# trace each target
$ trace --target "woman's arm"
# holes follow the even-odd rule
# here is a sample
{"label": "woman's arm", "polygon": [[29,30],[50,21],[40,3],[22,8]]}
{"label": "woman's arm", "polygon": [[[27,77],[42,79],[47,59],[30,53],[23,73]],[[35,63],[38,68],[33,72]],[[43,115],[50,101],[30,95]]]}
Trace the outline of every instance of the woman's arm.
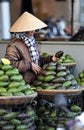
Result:
{"label": "woman's arm", "polygon": [[[31,61],[29,60],[28,59],[25,55],[24,57],[24,52],[26,50],[22,49],[24,50],[23,52],[21,48],[14,44],[11,43],[7,46],[6,51],[5,57],[9,59],[11,61],[11,65],[14,67],[18,68],[20,72],[24,72],[31,69]],[[19,44],[18,42],[17,44]]]}
{"label": "woman's arm", "polygon": [[39,63],[41,67],[45,64],[48,63],[52,62],[56,62],[59,58],[55,57],[55,55],[47,56],[49,57],[44,57],[40,55],[40,59],[39,62],[41,63]]}

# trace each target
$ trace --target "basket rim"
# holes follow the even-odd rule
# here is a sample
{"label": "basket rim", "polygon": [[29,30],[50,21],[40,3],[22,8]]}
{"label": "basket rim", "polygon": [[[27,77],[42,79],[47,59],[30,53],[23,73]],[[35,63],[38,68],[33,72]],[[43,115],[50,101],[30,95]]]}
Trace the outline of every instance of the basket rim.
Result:
{"label": "basket rim", "polygon": [[78,89],[70,90],[71,89],[65,90],[56,90],[58,89],[50,90],[42,90],[44,89],[41,90],[37,90],[38,94],[49,95],[58,94],[56,93],[69,94],[76,94],[82,92],[84,89],[84,88],[80,88],[82,89]]}
{"label": "basket rim", "polygon": [[11,99],[23,99],[28,98],[26,99],[31,98],[32,98],[37,96],[37,92],[34,92],[33,94],[22,96],[0,96],[0,99],[6,99],[4,100]]}
{"label": "basket rim", "polygon": [[74,63],[63,63],[60,65],[71,66],[75,66],[76,64],[76,62],[72,62]]}
{"label": "basket rim", "polygon": [[18,104],[27,103],[31,101],[36,97],[37,97],[38,93],[36,92],[34,92],[34,93],[30,95],[20,96],[0,96],[0,104],[6,104],[4,105],[9,104]]}

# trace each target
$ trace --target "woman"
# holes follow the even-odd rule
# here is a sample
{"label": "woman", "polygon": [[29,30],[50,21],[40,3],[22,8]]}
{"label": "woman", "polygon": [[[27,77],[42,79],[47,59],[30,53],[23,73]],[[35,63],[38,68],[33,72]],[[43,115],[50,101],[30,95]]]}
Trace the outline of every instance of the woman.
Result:
{"label": "woman", "polygon": [[18,68],[20,72],[23,76],[24,79],[26,83],[32,84],[35,79],[37,75],[38,74],[42,73],[42,69],[41,68],[43,64],[48,63],[52,61],[56,62],[58,59],[58,58],[54,56],[50,56],[46,58],[44,58],[40,56],[38,51],[38,47],[35,41],[34,34],[35,30],[46,27],[47,25],[37,18],[31,14],[27,12],[24,12],[20,17],[10,29],[10,31],[13,35],[13,37],[8,45],[6,49],[6,52],[5,57],[9,59],[11,62],[12,66]]}

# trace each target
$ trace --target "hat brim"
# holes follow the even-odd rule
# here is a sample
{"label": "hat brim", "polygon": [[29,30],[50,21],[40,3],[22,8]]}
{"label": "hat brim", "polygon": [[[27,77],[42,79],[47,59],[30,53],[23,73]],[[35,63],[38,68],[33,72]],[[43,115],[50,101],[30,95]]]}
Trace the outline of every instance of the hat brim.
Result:
{"label": "hat brim", "polygon": [[27,12],[24,12],[17,20],[12,26],[9,31],[12,32],[24,32],[36,30],[47,27],[47,23],[46,25],[44,22],[37,18],[33,15]]}

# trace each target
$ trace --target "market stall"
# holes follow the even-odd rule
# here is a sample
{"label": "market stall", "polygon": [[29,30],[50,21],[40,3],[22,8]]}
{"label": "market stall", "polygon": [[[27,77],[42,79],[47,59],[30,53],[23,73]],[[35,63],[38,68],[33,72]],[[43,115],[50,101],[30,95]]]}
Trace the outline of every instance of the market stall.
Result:
{"label": "market stall", "polygon": [[[10,28],[10,32],[14,34],[14,42],[11,42],[9,46],[7,46],[8,42],[2,43],[5,47],[6,54],[2,52],[3,57],[1,58],[0,65],[0,111],[1,121],[0,128],[3,130],[22,130],[20,129],[29,130],[39,130],[37,129],[44,130],[55,130],[60,127],[58,126],[61,125],[64,129],[68,120],[69,121],[79,115],[80,115],[83,109],[82,104],[82,93],[84,90],[84,72],[80,73],[78,78],[75,77],[75,68],[78,64],[76,57],[78,58],[79,54],[80,54],[81,57],[81,49],[79,53],[78,53],[79,47],[83,46],[84,47],[83,43],[79,45],[80,44],[73,44],[65,42],[59,43],[58,44],[53,41],[43,41],[45,42],[38,41],[41,46],[41,52],[39,56],[38,52],[36,46],[35,47],[34,31],[30,31],[33,30],[38,29],[42,27],[46,27],[47,25],[38,19],[26,12],[25,12],[15,24]],[[65,107],[63,103],[63,102],[58,101],[54,100],[57,94],[63,94],[67,99],[68,104],[67,109],[63,107]],[[56,108],[56,104],[57,102],[62,103],[62,110],[59,109],[61,108]],[[41,64],[41,71],[39,71],[40,69],[40,62],[39,64],[40,59],[38,58],[41,56],[43,64]],[[34,19],[34,25],[32,28],[31,23]],[[28,79],[29,79],[33,82],[28,83]],[[43,62],[43,59],[45,60],[48,62]],[[24,26],[29,24],[31,26]],[[79,58],[80,61],[82,59],[80,58]],[[52,58],[52,54],[54,54],[53,56]],[[29,19],[31,20],[30,22]],[[40,25],[39,27],[37,26]],[[72,51],[72,56],[71,54]],[[56,59],[59,58],[58,60]]]}
{"label": "market stall", "polygon": [[36,92],[32,90],[30,85],[26,84],[22,77],[19,73],[18,69],[17,68],[13,68],[10,64],[10,61],[4,58],[2,58],[0,62],[0,119],[1,117],[0,125],[0,129],[4,130],[4,129],[8,130],[12,129],[16,130],[17,129],[35,129],[35,125],[33,119],[31,118],[34,118],[36,116],[34,110],[34,100],[36,96],[37,98],[37,92]]}
{"label": "market stall", "polygon": [[[38,75],[37,80],[39,81],[34,81],[33,85],[33,89],[35,85],[35,91],[37,92],[32,91],[32,89],[30,85],[24,83],[22,78],[20,74],[18,73],[17,69],[14,71],[15,68],[11,68],[13,67],[9,64],[6,63],[10,61],[6,61],[5,60],[4,65],[1,61],[0,66],[0,85],[2,86],[1,82],[2,83],[3,83],[3,89],[1,89],[2,87],[0,87],[0,114],[1,118],[2,118],[0,126],[1,129],[22,129],[24,128],[28,130],[32,129],[36,129],[38,130],[39,128],[43,130],[46,129],[46,130],[50,128],[55,129],[61,124],[64,128],[65,126],[65,122],[63,122],[63,118],[65,120],[71,120],[73,116],[74,117],[77,116],[82,110],[82,94],[81,96],[82,89],[77,83],[74,77],[69,71],[65,65],[60,65],[58,66],[54,63],[50,63],[49,66],[44,65],[43,70],[44,74],[43,78],[42,75]],[[54,96],[58,94],[62,94],[66,96],[68,100],[68,102],[69,108],[72,113],[70,113],[70,115],[67,114],[62,111],[57,111],[60,109],[55,109],[54,102]],[[72,78],[75,81],[73,82],[72,83]],[[67,74],[69,74],[69,77],[67,77]],[[18,86],[20,82],[21,86]],[[37,99],[35,102],[35,96]],[[38,97],[37,97],[37,93],[38,93]],[[45,68],[46,66],[47,68],[47,69]],[[4,74],[4,75],[2,74],[3,72]],[[3,61],[2,59],[0,60]],[[73,84],[72,86],[70,85]],[[4,77],[5,75],[5,79]],[[44,84],[43,82],[44,80]],[[42,86],[41,84],[42,82]],[[42,114],[43,112],[43,116]],[[4,127],[3,125],[4,123]]]}
{"label": "market stall", "polygon": [[[47,89],[43,89],[41,90],[36,90],[37,93],[38,93],[38,97],[37,94],[35,94],[26,96],[17,96],[13,97],[9,96],[5,98],[5,96],[1,96],[0,100],[1,102],[1,107],[0,105],[1,110],[2,108],[8,111],[8,113],[10,108],[10,111],[15,113],[15,112],[20,114],[20,112],[25,113],[27,108],[30,106],[32,106],[33,100],[35,103],[34,98],[37,97],[42,100],[44,101],[44,99],[50,103],[50,104],[44,103],[42,107],[42,102],[37,100],[37,104],[34,105],[34,109],[37,114],[39,110],[39,115],[37,115],[41,117],[41,118],[37,118],[37,116],[35,116],[36,120],[34,123],[36,122],[37,130],[41,125],[42,129],[44,129],[46,124],[44,123],[46,120],[46,118],[48,122],[47,126],[49,123],[51,119],[52,124],[53,123],[53,119],[56,119],[55,122],[57,122],[55,125],[54,123],[54,127],[57,127],[60,121],[60,119],[67,119],[67,118],[61,115],[55,113],[56,110],[54,106],[52,106],[52,102],[54,98],[54,95],[59,93],[65,95],[69,101],[69,103],[71,103],[77,107],[79,107],[81,111],[82,107],[82,89],[76,89],[70,90],[72,89],[64,90],[66,89],[62,90],[52,89],[51,90]],[[38,44],[41,44],[41,52],[45,52],[51,54],[52,54],[58,51],[60,47],[64,52],[64,55],[68,53],[69,54],[75,59],[75,62],[71,63],[64,64],[65,65],[64,69],[65,68],[67,67],[69,70],[74,68],[74,71],[69,71],[73,74],[75,79],[75,74],[76,72],[76,76],[81,70],[81,68],[83,71],[83,67],[82,64],[84,63],[80,64],[80,63],[84,61],[81,58],[77,58],[79,57],[83,57],[81,56],[83,52],[82,50],[80,54],[79,48],[83,49],[83,43],[58,43],[50,41],[42,41]],[[8,43],[8,42],[3,43],[3,40],[0,45],[1,45],[1,49],[3,45],[4,47],[5,48]],[[45,106],[45,112],[42,118],[41,115],[42,115],[42,111],[41,110],[43,106]],[[51,85],[52,81],[51,80],[49,84],[48,82],[48,86],[54,87],[54,83],[55,85],[57,84],[53,81],[54,82],[53,86]],[[53,110],[52,113],[54,113],[53,118],[52,120],[52,116],[51,117],[48,115],[53,115],[51,113],[51,109]],[[55,72],[53,72],[53,75],[56,76],[57,71],[55,70]],[[48,45],[50,49],[51,48],[52,48],[50,51],[47,47]],[[37,122],[39,122],[40,126],[39,127]],[[36,88],[36,87],[35,83],[33,86]],[[63,110],[61,113],[64,115],[64,114]],[[56,68],[54,66],[53,68],[54,70]],[[77,52],[79,53],[74,53],[74,51]],[[3,54],[2,58],[4,55],[2,52],[1,55]],[[77,60],[82,60],[82,61],[77,62],[79,61]],[[62,79],[60,80],[63,80],[63,77],[61,77]],[[71,82],[69,82],[67,83],[71,84]],[[32,124],[31,122],[31,120],[29,124]],[[61,69],[63,69],[62,66]],[[52,78],[54,77],[52,76],[51,76]],[[21,119],[23,117],[22,115]],[[58,116],[59,117],[59,121],[58,118]],[[78,69],[79,66],[79,71]],[[23,123],[23,118],[22,121]],[[63,65],[63,63],[61,64]],[[80,67],[82,66],[82,68]],[[77,68],[77,72],[76,70]],[[46,73],[48,73],[47,71]],[[38,82],[40,83],[42,82]],[[40,84],[39,85],[40,88]],[[51,104],[51,106],[49,105]],[[19,116],[18,114],[17,116]],[[55,118],[56,116],[57,118]],[[70,117],[69,119],[71,119]],[[43,125],[42,123],[43,121]],[[39,77],[40,79],[40,76]],[[10,120],[9,121],[10,123]]]}

